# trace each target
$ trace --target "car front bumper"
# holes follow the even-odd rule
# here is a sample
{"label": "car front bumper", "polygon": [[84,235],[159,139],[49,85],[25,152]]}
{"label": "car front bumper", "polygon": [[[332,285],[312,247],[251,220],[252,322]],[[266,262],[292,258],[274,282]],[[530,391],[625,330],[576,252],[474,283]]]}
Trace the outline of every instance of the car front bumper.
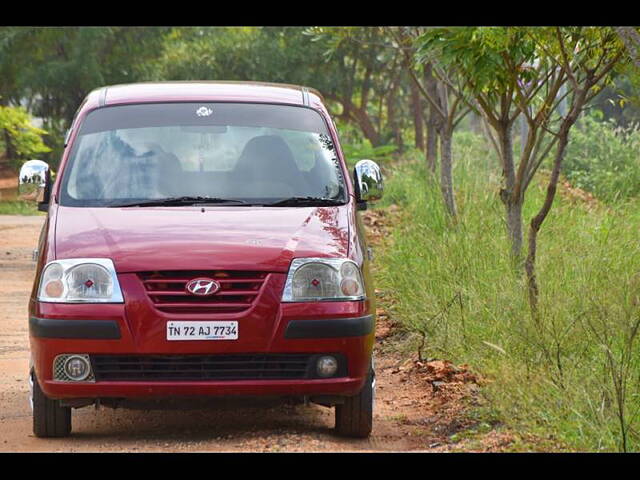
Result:
{"label": "car front bumper", "polygon": [[[129,322],[122,305],[100,306],[102,317],[89,316],[90,308],[86,305],[42,305],[30,318],[30,336],[33,364],[42,390],[48,397],[58,399],[89,398],[131,398],[187,396],[348,396],[357,394],[364,384],[369,368],[374,339],[374,319],[367,302],[333,302],[327,305],[283,304],[280,308],[269,336],[259,343],[250,337],[247,342],[240,341],[197,341],[179,342],[166,340],[164,324],[166,319],[160,318],[153,326],[153,341],[143,342],[152,334],[135,332],[136,323]],[[347,363],[343,376],[328,378],[200,380],[149,380],[87,381],[81,382],[61,381],[53,378],[53,366],[56,356],[63,354],[112,355],[166,355],[292,354],[341,354]]]}

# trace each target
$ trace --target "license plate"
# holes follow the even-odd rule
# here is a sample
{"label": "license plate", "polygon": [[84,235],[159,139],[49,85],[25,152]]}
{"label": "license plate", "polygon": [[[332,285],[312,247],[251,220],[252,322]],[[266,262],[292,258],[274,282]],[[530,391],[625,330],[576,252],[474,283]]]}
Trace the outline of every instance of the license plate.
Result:
{"label": "license plate", "polygon": [[238,340],[238,321],[168,321],[166,333],[168,341],[179,340]]}

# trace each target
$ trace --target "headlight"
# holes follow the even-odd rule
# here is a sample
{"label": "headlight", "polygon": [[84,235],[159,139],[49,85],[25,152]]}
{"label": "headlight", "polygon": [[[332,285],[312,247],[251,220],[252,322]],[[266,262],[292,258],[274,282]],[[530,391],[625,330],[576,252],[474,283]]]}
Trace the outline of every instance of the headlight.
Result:
{"label": "headlight", "polygon": [[85,258],[83,259],[66,259],[49,262],[45,267],[42,273],[38,293],[38,301],[61,303],[123,303],[123,298],[112,259],[96,258]]}
{"label": "headlight", "polygon": [[342,301],[361,300],[365,299],[364,285],[360,270],[356,263],[347,259],[323,258],[299,258],[293,260],[290,267],[283,294],[282,302],[325,301]]}

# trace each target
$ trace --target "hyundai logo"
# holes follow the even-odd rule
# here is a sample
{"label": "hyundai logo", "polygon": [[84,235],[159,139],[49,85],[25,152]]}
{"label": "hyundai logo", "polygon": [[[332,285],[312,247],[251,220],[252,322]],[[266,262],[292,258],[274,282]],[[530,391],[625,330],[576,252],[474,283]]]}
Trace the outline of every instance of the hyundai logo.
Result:
{"label": "hyundai logo", "polygon": [[215,294],[220,288],[220,284],[216,281],[212,279],[208,278],[197,278],[193,279],[186,284],[186,290],[190,293],[197,296],[206,296]]}

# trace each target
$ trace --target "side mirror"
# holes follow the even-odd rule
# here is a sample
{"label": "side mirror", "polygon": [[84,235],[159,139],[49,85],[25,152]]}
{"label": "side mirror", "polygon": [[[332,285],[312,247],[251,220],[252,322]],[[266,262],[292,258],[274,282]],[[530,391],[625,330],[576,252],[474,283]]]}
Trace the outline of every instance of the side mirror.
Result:
{"label": "side mirror", "polygon": [[38,202],[38,210],[47,212],[50,198],[51,180],[51,174],[49,166],[46,162],[39,160],[29,160],[22,165],[19,174],[18,197],[23,200]]}
{"label": "side mirror", "polygon": [[378,200],[382,197],[384,188],[382,175],[379,167],[374,161],[365,159],[357,162],[354,168],[354,173],[356,200],[360,211],[367,209],[367,202],[372,202]]}

